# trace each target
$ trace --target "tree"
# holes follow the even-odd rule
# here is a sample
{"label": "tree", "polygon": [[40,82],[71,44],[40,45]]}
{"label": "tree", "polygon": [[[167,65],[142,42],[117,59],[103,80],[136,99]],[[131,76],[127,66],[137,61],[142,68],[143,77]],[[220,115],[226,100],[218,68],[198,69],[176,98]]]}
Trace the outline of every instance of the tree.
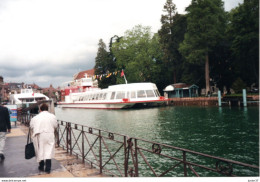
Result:
{"label": "tree", "polygon": [[[100,39],[98,45],[98,50],[97,55],[95,59],[95,75],[100,75],[107,74],[111,73],[115,71],[115,63],[112,56],[110,54],[106,49],[106,46],[102,39]],[[110,85],[111,85],[115,84],[116,80],[115,76],[110,76],[109,78],[103,77],[98,81],[98,86],[101,88],[106,88]]]}
{"label": "tree", "polygon": [[225,14],[226,16],[224,9],[222,0],[192,0],[191,5],[186,8],[187,14],[187,30],[185,34],[183,43],[181,43],[179,50],[188,62],[197,64],[201,65],[205,62],[205,77],[206,93],[210,93],[210,86],[209,63],[209,53],[213,52],[215,46],[222,38],[224,34],[225,28],[225,19],[226,21]]}
{"label": "tree", "polygon": [[[160,44],[161,44],[164,55],[163,56],[164,63],[167,70],[167,73],[170,74],[169,82],[172,83],[172,82],[176,83],[177,82],[181,79],[182,67],[183,58],[178,49],[179,49],[179,44],[183,41],[184,37],[184,34],[186,30],[186,17],[183,15],[178,14],[176,11],[176,7],[174,3],[172,3],[172,0],[167,0],[166,4],[164,6],[164,10],[163,10],[166,14],[162,15],[161,20],[162,25],[160,31],[159,29],[158,33],[160,37]],[[167,74],[164,78],[168,78]]]}
{"label": "tree", "polygon": [[[131,30],[127,30],[124,35],[119,41],[112,44],[112,51],[116,59],[116,64],[118,70],[124,69],[125,74],[127,78],[128,82],[143,82],[152,81],[155,76],[153,75],[158,75],[159,69],[156,63],[160,58],[160,55],[158,38],[152,37],[151,28],[149,27],[145,27],[141,25],[137,25]],[[123,79],[118,78],[116,83],[124,83]]]}
{"label": "tree", "polygon": [[240,78],[246,82],[248,87],[255,83],[258,85],[259,81],[259,0],[244,0],[244,3],[239,5],[237,8],[233,9],[230,13],[230,21],[228,25],[228,34],[230,38],[231,44],[231,51],[232,55],[231,58],[233,63],[232,68],[233,66],[233,71],[236,78]]}

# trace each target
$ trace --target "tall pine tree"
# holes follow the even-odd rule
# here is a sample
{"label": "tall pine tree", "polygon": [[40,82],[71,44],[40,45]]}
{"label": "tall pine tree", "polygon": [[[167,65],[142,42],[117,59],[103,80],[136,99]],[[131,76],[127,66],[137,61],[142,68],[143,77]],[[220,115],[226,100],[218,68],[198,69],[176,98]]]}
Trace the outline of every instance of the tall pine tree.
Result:
{"label": "tall pine tree", "polygon": [[225,30],[225,20],[226,22],[225,15],[226,15],[224,9],[222,0],[192,0],[191,5],[186,8],[187,14],[187,30],[184,40],[181,44],[179,49],[188,62],[195,63],[200,65],[205,64],[205,77],[206,93],[210,93],[210,82],[209,53],[213,51],[216,44],[221,40]]}
{"label": "tall pine tree", "polygon": [[[97,55],[95,59],[95,75],[99,75],[99,76],[111,73],[115,71],[115,63],[112,56],[110,54],[106,49],[106,44],[105,44],[102,39],[100,39],[98,45],[98,50]],[[99,88],[106,88],[110,85],[112,85],[116,83],[116,79],[113,75],[109,77],[104,76],[98,79],[98,84]]]}

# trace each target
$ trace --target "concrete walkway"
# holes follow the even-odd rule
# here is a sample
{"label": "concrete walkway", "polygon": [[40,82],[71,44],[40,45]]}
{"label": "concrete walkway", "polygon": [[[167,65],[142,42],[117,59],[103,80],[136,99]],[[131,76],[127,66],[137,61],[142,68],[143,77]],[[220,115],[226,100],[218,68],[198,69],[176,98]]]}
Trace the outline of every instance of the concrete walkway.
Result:
{"label": "concrete walkway", "polygon": [[17,126],[12,125],[12,129],[10,133],[6,135],[6,142],[4,151],[5,159],[4,161],[0,161],[0,177],[60,177],[64,178],[67,177],[105,177],[102,175],[100,175],[96,169],[92,169],[87,165],[79,163],[75,156],[71,156],[66,153],[67,152],[60,148],[55,148],[55,156],[52,160],[52,169],[50,174],[45,173],[38,170],[38,164],[36,161],[35,157],[26,161],[24,154],[25,147],[27,140],[27,130],[28,130],[25,126],[17,124]]}

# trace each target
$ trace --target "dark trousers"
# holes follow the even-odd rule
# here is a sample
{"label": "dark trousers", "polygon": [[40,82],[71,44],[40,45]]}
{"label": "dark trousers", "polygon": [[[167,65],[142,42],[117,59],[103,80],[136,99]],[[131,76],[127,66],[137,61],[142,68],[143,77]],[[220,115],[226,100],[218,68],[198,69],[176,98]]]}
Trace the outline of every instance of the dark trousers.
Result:
{"label": "dark trousers", "polygon": [[42,170],[44,170],[44,164],[45,166],[45,171],[48,172],[51,170],[51,159],[46,159],[44,163],[44,160],[41,160],[39,163],[39,168]]}

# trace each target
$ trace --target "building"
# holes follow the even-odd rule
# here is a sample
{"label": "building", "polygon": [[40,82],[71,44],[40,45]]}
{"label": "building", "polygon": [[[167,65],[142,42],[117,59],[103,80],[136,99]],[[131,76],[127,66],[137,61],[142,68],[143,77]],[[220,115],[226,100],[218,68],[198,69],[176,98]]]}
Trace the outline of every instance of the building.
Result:
{"label": "building", "polygon": [[51,83],[50,86],[51,87],[41,89],[43,90],[43,94],[47,96],[51,99],[53,99],[54,103],[55,102],[59,101],[60,97],[60,95],[59,90],[54,88]]}
{"label": "building", "polygon": [[0,104],[4,99],[3,100],[4,96],[4,90],[5,86],[4,85],[4,81],[2,80],[4,80],[2,76],[0,76]]}
{"label": "building", "polygon": [[94,77],[95,73],[95,69],[91,69],[89,70],[82,71],[78,73],[77,73],[73,76],[74,82],[80,82],[81,80],[82,79],[87,78],[85,79],[90,79],[91,77],[92,81],[91,82],[93,83],[93,87],[98,87],[98,82],[96,78]]}
{"label": "building", "polygon": [[86,76],[89,77],[93,77],[95,73],[95,69],[92,69],[88,70],[82,71],[78,73],[77,73],[73,76],[74,80],[78,80],[82,78],[85,78]]}
{"label": "building", "polygon": [[194,84],[192,85],[188,85],[185,83],[178,83],[174,84],[168,85],[164,90],[163,89],[165,97],[170,98],[175,98],[192,97],[198,97],[198,86]]}

